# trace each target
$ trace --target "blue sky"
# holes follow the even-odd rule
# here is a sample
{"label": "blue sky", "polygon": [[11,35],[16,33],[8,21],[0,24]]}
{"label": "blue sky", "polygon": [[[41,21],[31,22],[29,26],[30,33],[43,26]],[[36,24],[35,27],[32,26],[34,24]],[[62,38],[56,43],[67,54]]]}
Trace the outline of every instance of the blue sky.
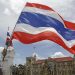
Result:
{"label": "blue sky", "polygon": [[[34,2],[43,4],[47,5],[51,7],[56,11],[66,20],[68,20],[72,22],[75,22],[75,16],[72,15],[75,14],[75,8],[72,7],[75,7],[75,0],[7,0],[9,1],[4,0],[0,0],[0,31],[1,29],[0,34],[0,50],[1,50],[5,43],[6,33],[9,25],[10,29],[10,33],[12,33],[12,31],[20,14],[20,13],[24,6],[26,2]],[[72,54],[67,51],[60,46],[51,41],[43,41],[32,44],[26,45],[28,44],[23,44],[18,41],[13,41],[14,48],[15,52],[14,64],[25,63],[25,58],[28,56],[30,56],[34,53],[36,53],[39,58],[42,59],[40,58],[45,58],[53,56],[58,56],[56,55],[63,56],[72,56]]]}

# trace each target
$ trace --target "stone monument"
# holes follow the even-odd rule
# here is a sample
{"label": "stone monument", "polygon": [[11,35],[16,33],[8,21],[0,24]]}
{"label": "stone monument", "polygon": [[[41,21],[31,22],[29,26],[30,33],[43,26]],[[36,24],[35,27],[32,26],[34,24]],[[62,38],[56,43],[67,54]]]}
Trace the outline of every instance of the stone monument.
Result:
{"label": "stone monument", "polygon": [[[4,75],[12,75],[11,65],[12,66],[13,65],[14,55],[14,48],[10,46],[9,48],[8,46],[6,57],[5,55],[4,61],[1,62],[1,66],[3,74]],[[2,56],[2,58],[3,58],[3,57]]]}

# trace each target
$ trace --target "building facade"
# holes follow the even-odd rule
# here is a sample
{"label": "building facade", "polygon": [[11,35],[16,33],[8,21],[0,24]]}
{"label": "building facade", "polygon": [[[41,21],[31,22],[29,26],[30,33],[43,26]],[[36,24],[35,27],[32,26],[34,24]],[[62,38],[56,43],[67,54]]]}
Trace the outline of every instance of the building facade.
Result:
{"label": "building facade", "polygon": [[50,58],[42,60],[36,60],[36,56],[32,57],[28,57],[26,58],[26,62],[25,67],[26,65],[25,70],[25,75],[75,75],[75,58],[69,57],[55,58]]}

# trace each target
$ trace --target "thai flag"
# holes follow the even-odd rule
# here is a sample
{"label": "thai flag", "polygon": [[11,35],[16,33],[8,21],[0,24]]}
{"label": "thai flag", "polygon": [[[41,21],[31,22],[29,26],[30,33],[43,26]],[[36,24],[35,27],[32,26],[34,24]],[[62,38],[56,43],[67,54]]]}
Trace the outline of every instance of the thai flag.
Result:
{"label": "thai flag", "polygon": [[6,48],[9,48],[7,47],[12,46],[12,41],[9,31],[9,27],[7,33],[6,43],[4,44],[6,44]]}
{"label": "thai flag", "polygon": [[50,40],[58,44],[70,52],[74,54],[75,54],[75,24],[64,20],[60,15],[51,8],[47,6],[39,4],[33,3],[27,3],[24,8],[20,15],[15,28],[12,36],[13,39],[16,39],[25,44],[29,44],[44,40]]}

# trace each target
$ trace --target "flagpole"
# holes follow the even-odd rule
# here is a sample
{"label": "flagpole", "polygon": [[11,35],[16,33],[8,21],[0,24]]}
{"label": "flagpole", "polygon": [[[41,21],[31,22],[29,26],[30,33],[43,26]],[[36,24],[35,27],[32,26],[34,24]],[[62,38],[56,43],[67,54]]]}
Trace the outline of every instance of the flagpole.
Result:
{"label": "flagpole", "polygon": [[[13,29],[10,39],[12,39],[12,37],[17,24],[17,22],[16,23]],[[22,12],[27,3],[25,4],[25,6],[23,7]],[[21,12],[18,18],[19,19],[20,16],[21,15]],[[18,21],[18,20],[17,21]]]}
{"label": "flagpole", "polygon": [[8,32],[9,32],[9,26],[8,28],[7,35],[6,39],[5,46],[2,52],[3,57],[2,60],[3,62],[6,55],[7,55],[7,51],[8,47],[6,44],[7,43],[7,39],[8,35],[10,36]]}

